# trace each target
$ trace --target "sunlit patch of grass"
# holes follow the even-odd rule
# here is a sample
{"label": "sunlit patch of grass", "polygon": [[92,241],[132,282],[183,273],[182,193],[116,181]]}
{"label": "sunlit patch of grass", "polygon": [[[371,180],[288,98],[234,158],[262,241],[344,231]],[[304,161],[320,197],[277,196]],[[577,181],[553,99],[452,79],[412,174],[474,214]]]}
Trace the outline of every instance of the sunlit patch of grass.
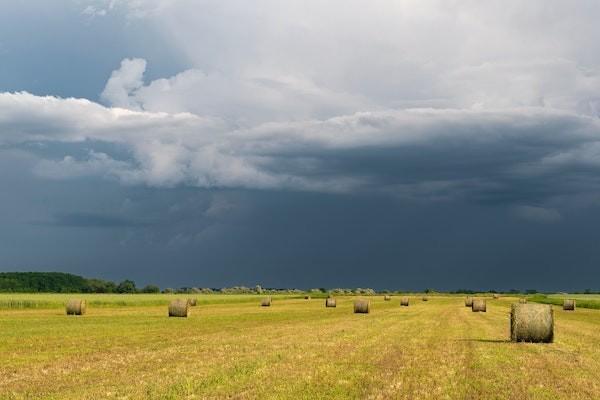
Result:
{"label": "sunlit patch of grass", "polygon": [[[338,297],[338,308],[325,308],[323,299],[276,298],[270,308],[259,307],[260,296],[208,295],[187,319],[167,318],[166,301],[177,295],[141,295],[140,299],[125,297],[126,307],[115,306],[118,295],[97,295],[93,300],[110,302],[110,307],[90,307],[88,316],[68,318],[60,308],[29,308],[0,310],[0,399],[225,399],[504,399],[508,398],[547,399],[600,398],[600,385],[596,377],[600,364],[600,311],[581,309],[572,314],[555,309],[556,343],[543,345],[508,342],[508,314],[511,298],[488,301],[488,313],[473,313],[464,306],[462,297],[431,296],[428,302],[415,301],[408,307],[399,307],[399,297],[385,303],[382,296],[372,297],[373,306],[371,314],[352,314],[352,297]],[[60,304],[70,295],[39,295],[30,299]]]}

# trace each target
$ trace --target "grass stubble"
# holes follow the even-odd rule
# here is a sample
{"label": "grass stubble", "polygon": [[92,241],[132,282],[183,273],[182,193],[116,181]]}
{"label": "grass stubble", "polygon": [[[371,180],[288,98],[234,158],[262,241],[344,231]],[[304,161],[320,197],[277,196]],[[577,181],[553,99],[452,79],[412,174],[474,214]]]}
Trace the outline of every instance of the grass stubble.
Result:
{"label": "grass stubble", "polygon": [[553,344],[510,343],[509,338],[509,306],[518,299],[504,297],[487,306],[487,313],[474,313],[464,306],[464,297],[429,296],[429,302],[419,302],[407,308],[376,297],[371,298],[372,308],[370,314],[353,314],[353,297],[337,297],[337,308],[324,309],[322,302],[307,302],[302,299],[280,298],[270,307],[259,307],[259,297],[233,296],[228,300],[198,295],[198,306],[188,319],[166,317],[164,304],[89,308],[84,317],[64,316],[64,308],[0,310],[0,353],[4,356],[0,368],[0,399],[222,399],[415,399],[600,399],[600,387],[596,376],[600,366],[600,311],[579,308],[575,314],[554,306],[555,335]]}

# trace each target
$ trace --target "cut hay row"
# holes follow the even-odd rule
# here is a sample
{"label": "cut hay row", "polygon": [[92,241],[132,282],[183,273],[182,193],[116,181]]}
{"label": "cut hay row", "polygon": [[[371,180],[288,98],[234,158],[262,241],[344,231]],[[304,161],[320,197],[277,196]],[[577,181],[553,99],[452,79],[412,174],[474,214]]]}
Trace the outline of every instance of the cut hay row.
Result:
{"label": "cut hay row", "polygon": [[552,343],[554,335],[554,325],[553,310],[550,305],[540,304],[511,304],[511,311],[510,323],[511,341],[516,342]]}
{"label": "cut hay row", "polygon": [[85,300],[77,299],[71,299],[67,302],[66,307],[66,314],[69,315],[84,315],[86,312],[86,302]]}
{"label": "cut hay row", "polygon": [[475,312],[486,312],[486,300],[484,299],[473,299],[472,302],[472,311]]}

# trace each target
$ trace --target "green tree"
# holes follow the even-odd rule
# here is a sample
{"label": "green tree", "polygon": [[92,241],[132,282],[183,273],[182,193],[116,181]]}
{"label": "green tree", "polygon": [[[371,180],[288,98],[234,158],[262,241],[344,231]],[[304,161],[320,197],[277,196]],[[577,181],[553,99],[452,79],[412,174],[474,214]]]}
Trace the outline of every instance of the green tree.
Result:
{"label": "green tree", "polygon": [[156,285],[150,284],[143,287],[141,291],[144,293],[160,293],[160,288]]}
{"label": "green tree", "polygon": [[130,280],[125,280],[121,282],[120,282],[116,289],[117,293],[135,293],[136,291],[136,286],[134,281]]}

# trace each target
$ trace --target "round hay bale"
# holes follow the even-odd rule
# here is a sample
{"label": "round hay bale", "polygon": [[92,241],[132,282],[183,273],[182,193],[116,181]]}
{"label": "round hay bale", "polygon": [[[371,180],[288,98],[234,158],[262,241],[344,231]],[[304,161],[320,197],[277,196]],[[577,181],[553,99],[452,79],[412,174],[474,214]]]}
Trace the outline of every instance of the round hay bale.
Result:
{"label": "round hay bale", "polygon": [[407,296],[401,298],[401,306],[409,306],[409,297],[405,297]]}
{"label": "round hay bale", "polygon": [[473,298],[469,296],[465,298],[465,307],[472,307]]}
{"label": "round hay bale", "polygon": [[427,296],[423,296],[422,299],[422,301],[428,301],[428,297]]}
{"label": "round hay bale", "polygon": [[190,313],[190,304],[189,300],[177,299],[171,301],[168,307],[168,311],[169,317],[188,317]]}
{"label": "round hay bale", "polygon": [[389,295],[385,295],[384,297],[384,301],[389,301],[391,300],[391,296]]}
{"label": "round hay bale", "polygon": [[311,298],[311,296],[307,295],[305,295],[304,298],[306,300],[310,300]]}
{"label": "round hay bale", "polygon": [[85,300],[77,299],[69,299],[66,305],[66,314],[69,315],[84,315],[86,312],[86,302]]}
{"label": "round hay bale", "polygon": [[541,304],[515,304],[511,304],[511,316],[510,321],[511,341],[517,342],[551,343],[553,340],[554,330],[553,308],[549,305]]}
{"label": "round hay bale", "polygon": [[259,304],[263,307],[270,307],[271,305],[271,297],[269,296],[270,297],[266,297],[261,300],[261,304]]}
{"label": "round hay bale", "polygon": [[192,299],[188,299],[189,305],[193,307],[197,306],[197,299],[193,298]]}
{"label": "round hay bale", "polygon": [[326,299],[325,304],[326,307],[331,307],[335,308],[336,306],[336,299],[331,297]]}
{"label": "round hay bale", "polygon": [[361,299],[356,299],[354,302],[354,313],[370,313],[370,302],[369,300]]}
{"label": "round hay bale", "polygon": [[519,301],[520,304],[525,304],[527,303],[527,299],[525,298],[520,298]]}
{"label": "round hay bale", "polygon": [[493,298],[495,299],[499,299],[500,295],[499,297],[499,294],[493,294]]}
{"label": "round hay bale", "polygon": [[486,300],[484,299],[473,299],[472,302],[472,311],[475,312],[486,312]]}
{"label": "round hay bale", "polygon": [[574,299],[565,299],[563,303],[563,310],[568,311],[575,311],[576,305],[576,300]]}

